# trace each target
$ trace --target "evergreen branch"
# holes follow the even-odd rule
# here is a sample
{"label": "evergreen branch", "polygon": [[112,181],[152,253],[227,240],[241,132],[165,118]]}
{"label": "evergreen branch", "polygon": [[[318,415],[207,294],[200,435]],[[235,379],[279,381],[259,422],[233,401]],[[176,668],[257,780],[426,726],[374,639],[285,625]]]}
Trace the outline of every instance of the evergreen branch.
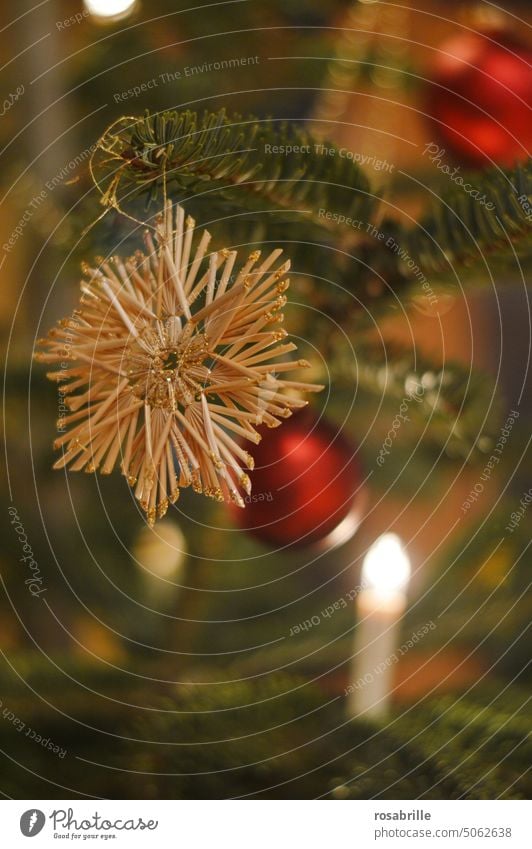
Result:
{"label": "evergreen branch", "polygon": [[454,185],[435,205],[431,213],[424,218],[416,228],[404,232],[401,237],[406,249],[427,273],[447,273],[452,282],[454,267],[480,268],[485,267],[487,258],[524,260],[532,254],[532,158],[525,163],[505,172],[496,167],[474,177],[475,195],[469,193],[462,187]]}
{"label": "evergreen branch", "polygon": [[530,735],[530,696],[526,693],[508,689],[499,681],[498,693],[502,690],[505,700],[502,707],[497,697],[497,690],[476,688],[471,695],[446,694],[422,703],[400,716],[394,729],[401,739],[414,740],[424,755],[422,763],[432,762],[436,751],[439,777],[432,785],[433,792],[441,795],[446,781],[455,781],[458,785],[457,798],[524,798],[529,788],[529,768],[532,746]]}
{"label": "evergreen branch", "polygon": [[236,115],[228,117],[223,109],[216,113],[205,112],[202,117],[192,111],[169,112],[136,118],[123,117],[108,128],[99,140],[91,161],[91,172],[104,206],[121,209],[124,201],[148,193],[148,204],[155,199],[163,184],[174,190],[180,201],[204,199],[212,207],[253,212],[264,211],[281,213],[283,220],[302,220],[300,215],[323,231],[335,226],[319,210],[338,212],[347,218],[360,218],[366,222],[374,207],[376,199],[362,170],[351,160],[340,157],[334,145],[328,143],[329,154],[321,152],[319,145],[306,130],[289,124]]}
{"label": "evergreen branch", "polygon": [[[468,458],[471,463],[484,461],[493,443],[495,414],[491,414],[483,425],[482,420],[492,405],[493,387],[489,378],[482,373],[475,372],[460,362],[448,361],[443,366],[402,346],[386,343],[386,351],[378,343],[364,342],[357,346],[357,363],[349,366],[349,357],[336,356],[332,377],[338,389],[343,385],[352,388],[354,380],[361,397],[376,399],[380,404],[384,396],[393,418],[405,401],[409,418],[422,424],[428,421],[430,425],[424,437],[424,443],[445,451],[450,458]],[[389,425],[385,417],[381,416],[388,430]]]}

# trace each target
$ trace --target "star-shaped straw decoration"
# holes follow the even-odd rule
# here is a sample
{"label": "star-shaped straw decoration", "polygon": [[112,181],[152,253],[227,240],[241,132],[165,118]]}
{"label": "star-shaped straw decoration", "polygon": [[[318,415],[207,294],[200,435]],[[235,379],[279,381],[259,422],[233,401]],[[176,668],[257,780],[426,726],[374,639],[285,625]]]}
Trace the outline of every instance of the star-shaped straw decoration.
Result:
{"label": "star-shaped straw decoration", "polygon": [[108,262],[97,258],[97,268],[84,264],[80,308],[49,332],[35,358],[60,367],[47,376],[60,384],[68,414],[58,420],[60,434],[53,446],[63,452],[53,467],[110,474],[118,461],[151,525],[177,499],[181,487],[189,486],[219,500],[232,500],[244,508],[241,491],[250,494],[250,480],[244,469],[253,469],[253,458],[242,446],[242,439],[257,444],[261,438],[255,427],[262,424],[276,428],[294,409],[306,405],[300,393],[321,390],[321,386],[280,378],[284,373],[309,365],[305,360],[278,360],[297,347],[292,343],[282,343],[287,331],[270,327],[283,319],[289,260],[277,265],[282,250],[273,250],[262,262],[259,250],[252,253],[238,272],[234,271],[238,253],[226,249],[206,254],[211,236],[205,229],[199,237],[194,220],[169,202],[157,220],[153,239],[149,230],[143,235],[146,249],[123,261],[118,255]]}

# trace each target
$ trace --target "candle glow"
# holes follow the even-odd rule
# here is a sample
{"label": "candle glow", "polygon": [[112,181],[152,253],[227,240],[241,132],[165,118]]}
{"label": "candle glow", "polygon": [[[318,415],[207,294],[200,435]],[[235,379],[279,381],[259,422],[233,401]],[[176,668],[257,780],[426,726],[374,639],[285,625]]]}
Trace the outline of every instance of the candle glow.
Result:
{"label": "candle glow", "polygon": [[411,570],[410,561],[399,537],[392,533],[387,533],[378,538],[368,551],[363,562],[362,571],[362,585],[366,586],[382,597],[389,597],[404,593],[410,577]]}
{"label": "candle glow", "polygon": [[84,4],[88,12],[97,19],[109,21],[115,21],[128,16],[133,10],[136,5],[137,0],[84,0]]}

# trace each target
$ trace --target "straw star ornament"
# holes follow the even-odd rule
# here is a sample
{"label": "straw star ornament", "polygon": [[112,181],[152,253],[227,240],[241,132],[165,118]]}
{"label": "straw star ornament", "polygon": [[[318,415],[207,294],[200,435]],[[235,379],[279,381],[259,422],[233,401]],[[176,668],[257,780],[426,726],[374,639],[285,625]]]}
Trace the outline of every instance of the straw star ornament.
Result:
{"label": "straw star ornament", "polygon": [[148,230],[144,236],[145,249],[124,260],[117,256],[108,262],[98,258],[96,268],[84,263],[80,307],[41,340],[37,360],[59,366],[47,376],[60,384],[68,414],[57,423],[62,432],[53,445],[63,453],[53,467],[110,474],[118,462],[151,524],[164,515],[183,487],[191,485],[196,491],[219,500],[232,500],[244,508],[242,493],[250,494],[251,486],[246,470],[253,469],[253,458],[243,446],[243,441],[260,442],[257,425],[277,426],[295,409],[305,405],[301,392],[318,391],[324,387],[281,377],[287,372],[308,366],[307,361],[279,359],[297,348],[293,343],[282,343],[287,331],[271,326],[282,321],[290,261],[279,262],[282,250],[274,250],[263,260],[259,251],[253,252],[236,272],[237,251],[223,250],[207,253],[211,235],[204,229],[199,235],[194,220],[169,202],[157,220],[154,235]]}

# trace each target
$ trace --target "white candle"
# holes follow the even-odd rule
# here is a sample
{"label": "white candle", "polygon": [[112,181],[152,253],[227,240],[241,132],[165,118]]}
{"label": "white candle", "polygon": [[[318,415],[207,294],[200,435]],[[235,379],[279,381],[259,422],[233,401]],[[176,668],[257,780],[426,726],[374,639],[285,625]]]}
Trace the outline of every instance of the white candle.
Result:
{"label": "white candle", "polygon": [[349,715],[354,718],[361,715],[377,719],[385,717],[388,710],[392,686],[394,665],[397,661],[396,649],[398,642],[401,619],[406,606],[406,590],[410,575],[410,561],[398,537],[394,534],[383,534],[370,548],[363,562],[361,586],[357,599],[358,622],[355,635],[355,649],[351,667],[351,678],[347,690]]}

